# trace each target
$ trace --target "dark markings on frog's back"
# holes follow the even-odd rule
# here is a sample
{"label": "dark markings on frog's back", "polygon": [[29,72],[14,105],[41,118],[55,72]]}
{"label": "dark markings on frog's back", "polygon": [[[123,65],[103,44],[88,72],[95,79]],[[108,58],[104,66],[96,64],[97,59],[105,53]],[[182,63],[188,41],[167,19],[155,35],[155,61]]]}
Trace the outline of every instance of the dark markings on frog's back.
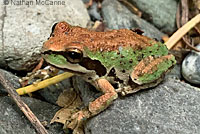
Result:
{"label": "dark markings on frog's back", "polygon": [[124,81],[117,77],[116,72],[114,68],[112,68],[108,74],[108,75],[106,76],[111,77],[113,78],[115,82],[113,84],[111,81],[112,86],[116,89],[120,88],[119,87],[120,82],[121,84],[125,82]]}
{"label": "dark markings on frog's back", "polygon": [[114,68],[112,68],[108,74],[107,76],[112,77],[113,77],[116,82],[123,83],[123,80],[119,79],[116,75],[116,72]]}

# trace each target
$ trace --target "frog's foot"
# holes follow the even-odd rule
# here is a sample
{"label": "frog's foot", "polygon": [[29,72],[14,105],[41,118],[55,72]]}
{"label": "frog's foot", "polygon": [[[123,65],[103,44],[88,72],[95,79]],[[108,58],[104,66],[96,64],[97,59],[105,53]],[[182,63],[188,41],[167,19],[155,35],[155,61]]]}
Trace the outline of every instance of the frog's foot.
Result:
{"label": "frog's foot", "polygon": [[65,128],[69,128],[69,129],[73,130],[73,134],[81,134],[85,133],[83,131],[83,127],[84,123],[86,120],[86,119],[90,117],[90,113],[89,110],[82,110],[72,115],[71,119],[67,120],[65,124]]}
{"label": "frog's foot", "polygon": [[59,70],[53,67],[49,66],[48,66],[43,69],[38,69],[38,67],[36,71],[35,69],[33,72],[27,74],[27,76],[20,79],[20,82],[22,86],[23,87],[30,83],[34,83],[36,80],[36,82],[41,81],[48,78],[52,76],[55,76],[58,72]]}
{"label": "frog's foot", "polygon": [[173,55],[164,55],[166,56],[157,57],[149,56],[140,61],[139,64],[135,67],[130,76],[131,76],[132,81],[138,84],[139,85],[141,85],[153,82],[158,79],[164,74],[176,63],[175,58]]}
{"label": "frog's foot", "polygon": [[133,82],[131,85],[132,86],[130,86],[123,88],[117,90],[117,93],[122,94],[120,95],[125,96],[129,94],[135,93],[143,89],[145,89],[157,86],[163,79],[164,77],[164,73],[161,77],[154,81],[150,83],[139,85]]}
{"label": "frog's foot", "polygon": [[39,62],[35,68],[33,69],[31,73],[27,74],[27,76],[22,78],[22,79],[19,80],[22,87],[25,87],[27,85],[31,78],[30,79],[31,75],[32,75],[36,73],[36,71],[40,70],[44,62],[44,60],[42,57]]}

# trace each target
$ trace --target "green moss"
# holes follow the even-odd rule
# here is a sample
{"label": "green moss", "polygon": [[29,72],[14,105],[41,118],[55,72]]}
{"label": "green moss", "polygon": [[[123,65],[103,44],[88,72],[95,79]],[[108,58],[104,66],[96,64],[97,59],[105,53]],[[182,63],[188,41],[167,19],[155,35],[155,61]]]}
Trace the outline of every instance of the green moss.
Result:
{"label": "green moss", "polygon": [[109,68],[114,66],[115,67],[122,70],[127,70],[131,69],[139,63],[139,61],[140,61],[146,57],[151,56],[163,56],[168,54],[168,50],[164,44],[158,43],[159,44],[155,44],[152,46],[146,47],[145,49],[141,50],[135,50],[135,51],[131,48],[123,48],[120,50],[113,51],[107,52],[103,52],[97,51],[95,52],[91,51],[87,48],[85,48],[85,51],[90,58],[92,59],[99,60],[105,67]]}
{"label": "green moss", "polygon": [[61,56],[63,55],[49,54],[51,55],[45,55],[45,57],[48,61],[50,63],[56,65],[66,65],[67,61],[65,57]]}
{"label": "green moss", "polygon": [[152,80],[156,80],[156,79],[160,78],[160,76],[172,66],[176,64],[176,61],[174,55],[171,60],[166,60],[163,62],[159,64],[158,64],[157,68],[159,69],[155,70],[152,74],[144,74],[143,76],[139,77],[139,81],[142,83],[148,83],[152,81]]}

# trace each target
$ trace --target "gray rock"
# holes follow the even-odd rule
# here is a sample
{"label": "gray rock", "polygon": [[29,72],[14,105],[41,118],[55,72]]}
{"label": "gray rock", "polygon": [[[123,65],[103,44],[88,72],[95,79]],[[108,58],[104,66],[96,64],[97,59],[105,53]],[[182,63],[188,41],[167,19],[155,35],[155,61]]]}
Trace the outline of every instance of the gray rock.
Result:
{"label": "gray rock", "polygon": [[167,72],[166,78],[180,79],[182,78],[181,73],[181,65],[177,64],[176,64],[172,70],[168,73]]}
{"label": "gray rock", "polygon": [[32,69],[34,64],[36,64],[40,57],[39,53],[44,41],[48,38],[51,32],[51,28],[53,24],[59,21],[66,21],[73,25],[78,25],[83,27],[87,27],[86,26],[89,20],[89,16],[82,1],[80,0],[65,0],[63,5],[48,5],[36,4],[36,1],[33,1],[34,3],[28,6],[24,4],[18,5],[14,5],[14,2],[10,2],[7,6],[3,5],[2,0],[0,6],[0,23],[1,25],[0,30],[3,32],[0,32],[0,66],[7,67],[11,68],[15,70],[28,70]]}
{"label": "gray rock", "polygon": [[5,14],[5,9],[4,11],[5,6],[4,8],[2,1],[0,1],[0,59],[1,63],[0,61],[0,66],[6,66],[6,64],[5,60],[2,60],[2,58],[4,55],[4,53],[2,53],[4,48],[3,45],[3,37],[2,39],[3,35],[3,31],[2,33],[3,29],[4,23]]}
{"label": "gray rock", "polygon": [[74,76],[73,79],[73,85],[76,90],[80,91],[80,95],[85,106],[87,106],[90,104],[88,103],[94,100],[100,96],[101,94],[102,96],[102,92],[95,90],[97,89],[90,84],[85,81],[79,76]]}
{"label": "gray rock", "polygon": [[131,95],[119,98],[107,109],[98,115],[90,119],[87,123],[85,129],[86,134],[108,134],[112,133],[117,134],[158,134],[163,133],[174,134],[174,133],[189,134],[190,133],[195,134],[199,133],[200,127],[200,93],[199,89],[193,87],[185,83],[172,79],[167,79],[162,83],[154,89],[145,90]]}
{"label": "gray rock", "polygon": [[159,1],[151,0],[128,0],[131,2],[135,5],[136,5],[137,8],[141,10],[145,19],[151,22],[159,29],[163,32],[168,33],[172,33],[176,30],[176,26],[175,22],[177,7],[177,1],[175,0],[157,0]]}
{"label": "gray rock", "polygon": [[106,24],[108,28],[113,29],[120,29],[125,28],[129,29],[136,28],[140,28],[145,33],[142,35],[145,35],[152,38],[157,38],[155,39],[161,40],[161,39],[164,34],[159,31],[159,30],[149,23],[135,15],[126,7],[116,0],[104,0],[102,4],[102,14]]}
{"label": "gray rock", "polygon": [[81,0],[85,3],[87,3],[91,0]]}
{"label": "gray rock", "polygon": [[98,4],[94,1],[92,5],[88,10],[88,12],[91,18],[91,20],[95,21],[98,20],[102,20],[102,18],[99,11],[98,10]]}
{"label": "gray rock", "polygon": [[[19,82],[19,78],[13,74],[9,72],[2,69],[0,69],[0,72],[2,72],[6,80],[10,80],[8,81],[13,85],[14,89],[15,87],[16,89],[21,87],[20,83]],[[0,83],[0,94],[5,93],[7,93],[7,91]]]}
{"label": "gray rock", "polygon": [[[200,84],[200,52],[192,52],[186,56],[182,64],[182,74],[185,79],[191,83],[196,84]],[[200,49],[200,45],[198,45],[197,48]]]}
{"label": "gray rock", "polygon": [[[0,134],[36,134],[36,132],[32,125],[31,124],[21,111],[19,109],[12,99],[9,97],[4,97],[0,96],[0,108],[1,106],[0,113]],[[55,123],[51,125],[49,123],[50,121],[53,117],[56,112],[59,108],[58,107],[39,100],[28,97],[23,97],[23,99],[40,121],[46,121],[48,122],[48,126],[47,124],[46,128],[48,130],[49,134],[64,134],[63,130],[62,129],[62,125]]]}

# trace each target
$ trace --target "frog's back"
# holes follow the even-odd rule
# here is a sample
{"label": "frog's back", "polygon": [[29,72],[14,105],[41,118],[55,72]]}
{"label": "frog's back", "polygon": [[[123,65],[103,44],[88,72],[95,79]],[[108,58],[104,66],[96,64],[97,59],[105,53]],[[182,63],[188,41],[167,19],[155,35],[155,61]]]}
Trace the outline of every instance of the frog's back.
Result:
{"label": "frog's back", "polygon": [[105,32],[99,32],[91,31],[87,29],[78,27],[77,28],[75,27],[73,31],[72,29],[72,33],[77,33],[78,31],[78,34],[72,34],[72,36],[70,37],[72,41],[75,40],[78,42],[81,42],[84,46],[88,48],[92,51],[98,51],[96,50],[105,51],[112,51],[117,50],[121,47],[130,47],[134,50],[139,50],[143,49],[148,46],[151,46],[157,42],[145,36],[138,34],[137,33],[127,29],[113,30]]}
{"label": "frog's back", "polygon": [[93,60],[97,60],[101,62],[101,64],[110,69],[114,67],[114,68],[118,69],[123,72],[125,71],[123,70],[130,70],[134,68],[141,60],[149,56],[158,57],[168,55],[168,51],[167,47],[163,44],[159,43],[157,43],[150,46],[146,46],[145,48],[135,50],[134,48],[125,46],[119,46],[118,49],[107,51],[103,51],[99,50],[93,51],[86,47],[85,50],[87,56]]}

